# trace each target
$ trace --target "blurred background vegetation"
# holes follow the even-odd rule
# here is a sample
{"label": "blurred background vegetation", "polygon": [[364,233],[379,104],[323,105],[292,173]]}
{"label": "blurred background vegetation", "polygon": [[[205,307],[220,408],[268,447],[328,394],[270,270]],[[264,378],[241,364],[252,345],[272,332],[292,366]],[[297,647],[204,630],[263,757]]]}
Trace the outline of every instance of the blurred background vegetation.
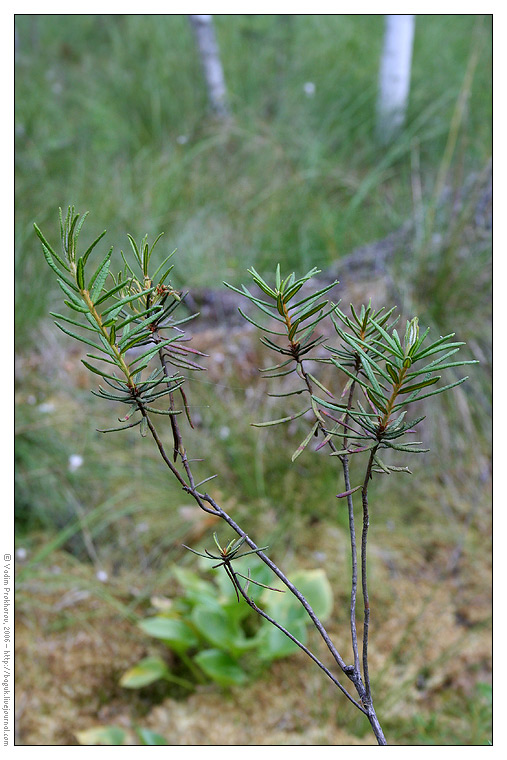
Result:
{"label": "blurred background vegetation", "polygon": [[[407,317],[416,307],[422,324],[467,342],[466,353],[482,362],[466,384],[430,410],[424,442],[434,451],[413,463],[414,477],[375,483],[372,525],[372,647],[378,659],[371,664],[378,712],[393,743],[484,744],[491,738],[489,697],[490,667],[490,463],[491,279],[490,180],[492,144],[491,16],[417,16],[409,108],[405,128],[387,149],[375,143],[375,106],[384,21],[382,15],[291,16],[239,15],[214,17],[232,115],[228,125],[210,118],[201,66],[187,16],[27,15],[16,17],[16,537],[18,552],[18,639],[19,743],[73,743],[74,732],[115,716],[146,716],[156,731],[163,720],[149,710],[173,693],[126,694],[116,685],[122,669],[135,663],[128,641],[142,654],[148,646],[133,624],[150,610],[152,595],[174,595],[173,562],[196,567],[180,543],[209,538],[208,527],[188,507],[148,443],[135,434],[102,438],[95,429],[111,421],[110,410],[88,392],[93,382],[80,367],[77,349],[57,334],[47,312],[59,309],[60,298],[33,231],[34,220],[54,244],[58,239],[58,206],[92,212],[81,234],[90,240],[107,227],[106,245],[126,250],[126,232],[137,238],[165,232],[159,256],[178,248],[174,280],[177,287],[219,289],[223,279],[238,285],[251,264],[267,276],[280,260],[284,271],[337,268],[342,257],[409,224],[412,243],[391,261],[389,274]],[[204,457],[203,474],[220,473],[214,494],[259,543],[269,543],[280,567],[324,566],[335,589],[335,633],[345,649],[346,593],[334,559],[337,544],[344,548],[346,520],[332,500],[338,484],[333,464],[308,454],[292,466],[289,459],[303,428],[268,433],[250,428],[250,421],[268,418],[266,395],[254,368],[265,361],[254,338],[245,345],[225,330],[221,337],[237,359],[215,345],[209,376],[189,383],[197,426],[186,443],[193,456]],[[321,734],[287,728],[273,743],[342,743],[366,741],[363,724],[341,704],[311,715]],[[110,637],[109,680],[72,687],[72,658],[101,649],[94,636]],[[320,689],[305,672],[308,665],[295,656],[276,677],[293,685],[294,673],[306,674],[298,689]],[[259,736],[269,736],[259,712]]]}

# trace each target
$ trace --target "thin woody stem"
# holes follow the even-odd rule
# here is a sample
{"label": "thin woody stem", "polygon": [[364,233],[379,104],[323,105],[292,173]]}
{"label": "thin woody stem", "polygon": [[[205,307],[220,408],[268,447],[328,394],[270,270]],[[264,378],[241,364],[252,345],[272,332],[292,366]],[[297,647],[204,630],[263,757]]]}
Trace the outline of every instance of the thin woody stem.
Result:
{"label": "thin woody stem", "polygon": [[[146,419],[148,427],[155,441],[163,460],[186,492],[190,494],[197,502],[200,508],[209,513],[219,516],[241,537],[245,537],[245,541],[282,581],[287,587],[298,599],[309,615],[324,640],[335,660],[342,670],[349,675],[347,666],[332,643],[322,624],[305,598],[276,565],[259,548],[224,510],[207,494],[202,494],[197,491],[194,485],[187,482],[181,475],[170,459],[156,430],[146,410],[141,404],[140,409],[141,413]],[[190,468],[187,460],[187,467]]]}
{"label": "thin woody stem", "polygon": [[[360,671],[360,664],[357,634],[356,617],[357,581],[358,576],[357,563],[357,551],[353,501],[352,494],[348,493],[347,500],[349,523],[349,529],[351,548],[351,584],[350,607],[350,623],[355,672],[359,675]],[[349,458],[345,454],[341,459],[343,469],[345,489],[347,492],[351,490],[351,486],[349,468]],[[352,407],[353,398],[356,382],[354,379],[349,392],[347,407],[347,413],[344,420],[345,424],[348,424],[350,411]],[[345,450],[347,447],[347,428],[344,428],[345,432],[343,440]]]}
{"label": "thin woody stem", "polygon": [[368,484],[371,477],[373,462],[378,447],[378,443],[371,451],[362,488],[363,524],[361,546],[361,561],[362,589],[364,608],[363,645],[362,653],[363,667],[363,675],[366,694],[366,699],[371,703],[371,690],[368,666],[368,645],[369,629],[370,611],[367,578],[367,545],[369,522],[368,497]]}
{"label": "thin woody stem", "polygon": [[[200,508],[223,519],[239,536],[244,537],[245,541],[284,584],[302,605],[315,626],[340,669],[353,683],[364,707],[352,697],[320,660],[290,633],[257,606],[244,592],[231,567],[227,568],[233,576],[236,587],[252,608],[286,635],[312,659],[355,706],[367,716],[379,744],[387,744],[375,713],[369,692],[365,688],[358,668],[357,639],[353,633],[354,666],[347,666],[321,622],[306,599],[269,557],[251,540],[239,526],[207,493],[203,494],[197,491],[182,439],[177,420],[173,416],[174,425],[172,430],[174,441],[178,448],[186,474],[187,480],[180,474],[168,455],[146,410],[140,402],[139,408],[156,443],[162,458],[187,493],[195,499]],[[351,628],[355,633],[355,596],[351,606]],[[298,363],[310,393],[312,393],[312,385],[300,362]],[[168,375],[168,369],[161,350],[159,354],[165,374]],[[357,560],[353,577],[353,590],[357,585]],[[351,540],[355,548],[355,531],[352,521]],[[321,419],[318,426],[324,434],[325,427]],[[336,451],[333,441],[327,441],[330,448]],[[349,408],[352,404],[352,396],[349,396]],[[371,462],[368,469],[371,476]],[[366,664],[365,673],[368,673]],[[363,645],[363,658],[365,653]]]}
{"label": "thin woody stem", "polygon": [[236,574],[231,565],[226,565],[226,570],[229,576],[233,581],[236,589],[241,595],[249,606],[261,616],[277,628],[291,640],[315,662],[318,666],[354,705],[362,712],[366,715],[368,715],[367,711],[347,692],[337,679],[321,661],[302,643],[285,628],[259,607],[255,603],[244,590]]}
{"label": "thin woody stem", "polygon": [[[351,587],[350,610],[350,621],[351,637],[354,661],[354,671],[357,679],[360,679],[360,662],[357,636],[356,615],[357,581],[358,574],[357,571],[357,554],[353,499],[351,493],[347,497],[350,539],[351,545]],[[338,456],[342,463],[346,491],[351,491],[348,456]],[[302,360],[299,365],[301,375],[305,382],[311,396],[313,392],[313,387],[310,379],[304,369]],[[353,397],[356,382],[354,380],[349,392],[347,406],[347,413],[345,417],[345,424],[347,424],[349,417],[348,413],[352,407]],[[337,451],[333,441],[329,438],[328,445],[334,453]],[[325,428],[321,421],[317,418],[320,430],[326,436]],[[345,433],[344,442],[344,448],[347,448],[347,438]]]}

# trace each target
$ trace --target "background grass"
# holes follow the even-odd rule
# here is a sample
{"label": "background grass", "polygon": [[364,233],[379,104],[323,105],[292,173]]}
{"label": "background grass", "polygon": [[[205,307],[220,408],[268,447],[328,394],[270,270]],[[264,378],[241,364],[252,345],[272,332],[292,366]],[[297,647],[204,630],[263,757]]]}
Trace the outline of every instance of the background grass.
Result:
{"label": "background grass", "polygon": [[[410,101],[405,129],[393,145],[381,149],[373,139],[376,90],[384,21],[382,16],[218,16],[215,21],[234,120],[226,129],[208,117],[203,79],[188,20],[183,16],[16,16],[16,152],[17,536],[31,558],[24,577],[51,567],[52,553],[62,547],[94,574],[102,568],[117,579],[105,602],[123,605],[134,572],[143,572],[143,588],[120,609],[141,611],[166,574],[172,558],[182,562],[181,539],[196,526],[166,504],[184,505],[180,492],[165,476],[154,451],[136,436],[102,438],[95,431],[111,413],[89,394],[91,379],[77,369],[79,358],[52,327],[47,313],[61,301],[32,229],[35,220],[50,240],[57,241],[57,208],[71,203],[92,214],[81,235],[89,240],[106,227],[108,245],[125,249],[127,231],[136,238],[164,231],[159,256],[177,247],[176,285],[219,288],[223,279],[239,284],[252,264],[262,272],[273,271],[277,261],[300,274],[313,266],[328,268],[360,245],[385,236],[409,220],[415,223],[416,244],[395,260],[391,273],[401,298],[400,307],[441,332],[455,331],[481,365],[461,390],[430,413],[423,435],[434,451],[417,470],[417,486],[402,479],[375,484],[378,507],[375,541],[423,555],[421,567],[460,547],[480,576],[488,578],[489,537],[490,335],[490,238],[487,226],[476,221],[491,153],[491,16],[417,16]],[[337,488],[336,470],[320,457],[301,457],[294,468],[289,455],[304,435],[296,424],[287,441],[249,428],[249,421],[268,417],[263,389],[231,368],[220,378],[194,380],[191,387],[199,425],[187,445],[206,457],[205,473],[221,472],[215,493],[290,562],[298,564],[318,550],[315,529],[338,523],[328,496]],[[484,676],[482,669],[462,695],[422,704],[415,718],[390,717],[390,736],[409,743],[483,743],[490,731],[474,683]],[[452,729],[455,714],[470,716],[469,731]],[[69,471],[69,455],[83,456],[83,467]],[[38,603],[28,594],[22,597],[28,610]],[[314,96],[305,95],[304,83],[314,82]],[[467,94],[467,106],[459,112],[459,94]]]}

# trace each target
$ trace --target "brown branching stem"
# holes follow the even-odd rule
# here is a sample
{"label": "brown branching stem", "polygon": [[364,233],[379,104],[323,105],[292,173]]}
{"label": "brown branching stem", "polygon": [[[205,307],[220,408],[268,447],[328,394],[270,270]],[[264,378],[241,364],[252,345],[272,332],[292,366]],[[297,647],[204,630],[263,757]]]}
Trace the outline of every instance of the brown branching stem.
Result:
{"label": "brown branching stem", "polygon": [[[304,596],[275,564],[247,535],[233,519],[208,494],[197,491],[176,418],[171,416],[174,450],[178,449],[186,475],[186,479],[182,475],[167,453],[161,440],[146,409],[139,402],[139,409],[155,442],[163,460],[185,491],[192,496],[202,510],[220,517],[241,537],[245,537],[245,541],[299,601],[309,616],[326,645],[333,658],[341,670],[353,683],[359,696],[360,702],[355,700],[326,666],[303,644],[253,602],[243,589],[232,568],[230,568],[235,587],[251,608],[280,630],[314,661],[347,698],[354,705],[367,716],[379,744],[385,745],[386,741],[369,696],[362,681],[358,666],[357,639],[355,632],[355,590],[357,583],[357,563],[352,562],[355,569],[353,576],[353,601],[351,601],[351,624],[354,652],[354,666],[347,666],[331,640],[325,628]],[[162,348],[159,355],[165,374],[170,375]],[[355,531],[353,525],[353,508],[349,504],[349,516],[352,511],[351,540],[355,549]],[[311,393],[311,382],[300,366]],[[329,441],[331,448],[336,450],[332,441]],[[349,395],[349,405],[353,398]]]}
{"label": "brown branching stem", "polygon": [[[375,714],[372,702],[368,663],[368,644],[370,611],[367,578],[367,543],[369,522],[368,501],[367,493],[375,454],[379,446],[375,446],[371,452],[362,491],[363,515],[363,525],[361,547],[361,574],[364,609],[363,644],[362,656],[364,684],[361,678],[359,652],[356,621],[356,606],[358,573],[356,537],[352,494],[348,494],[347,498],[351,549],[351,577],[350,622],[352,646],[354,659],[354,684],[361,689],[363,703]],[[343,449],[347,448],[347,433],[349,418],[349,413],[352,407],[356,381],[354,379],[348,392],[347,409],[344,420]],[[342,464],[346,491],[351,491],[348,455],[342,455],[338,457]],[[298,366],[298,372],[305,382],[310,395],[314,394],[311,381],[300,362]],[[386,741],[376,715],[375,722],[371,724],[380,745]],[[325,425],[317,418],[321,432],[326,436]],[[330,438],[327,443],[333,452],[338,451]],[[356,373],[359,373],[360,365],[356,367]]]}
{"label": "brown branching stem", "polygon": [[[351,546],[351,586],[350,609],[350,621],[351,637],[354,660],[354,671],[357,679],[361,679],[357,633],[356,618],[357,578],[357,554],[353,499],[352,494],[348,494],[347,499],[350,538]],[[345,491],[351,491],[348,456],[339,456],[341,461],[344,475]],[[349,390],[347,405],[347,413],[344,421],[346,426],[349,420],[348,412],[352,409],[353,397],[356,383],[353,381]],[[313,387],[310,379],[304,369],[302,361],[300,367],[300,373],[305,382],[311,396],[313,393]],[[327,444],[333,452],[338,451],[330,437]],[[321,420],[317,419],[321,432],[326,436],[325,428]],[[345,432],[342,446],[347,447],[347,437]]]}
{"label": "brown branching stem", "polygon": [[[418,316],[407,322],[403,345],[396,331],[386,324],[394,308],[379,318],[383,308],[371,315],[371,304],[358,315],[351,304],[352,320],[342,314],[334,304],[327,308],[328,301],[317,303],[337,282],[330,284],[290,306],[290,301],[318,270],[314,268],[297,281],[294,273],[284,280],[277,265],[275,290],[252,268],[248,270],[256,284],[275,304],[255,297],[243,285],[243,291],[228,285],[284,325],[285,331],[272,330],[243,315],[261,330],[288,338],[288,345],[281,346],[264,336],[260,340],[289,360],[263,371],[280,370],[266,377],[278,377],[296,371],[306,386],[288,394],[309,392],[314,416],[313,426],[293,456],[294,460],[308,445],[314,433],[323,437],[318,449],[327,446],[341,462],[346,490],[337,497],[347,497],[351,560],[350,626],[354,665],[347,665],[305,597],[209,494],[197,490],[211,477],[195,483],[176,415],[183,411],[193,428],[180,374],[171,373],[170,365],[181,370],[205,369],[188,357],[205,354],[184,344],[189,340],[178,327],[192,317],[174,322],[170,316],[182,299],[180,293],[163,284],[173,267],[161,272],[172,254],[167,257],[152,276],[161,275],[156,286],[148,274],[149,260],[157,239],[150,249],[144,237],[140,250],[131,236],[130,240],[143,276],[140,280],[124,257],[125,269],[116,279],[109,271],[111,248],[89,281],[85,279],[85,265],[90,253],[105,233],[98,236],[83,256],[76,257],[76,243],[83,221],[70,205],[65,220],[60,209],[60,227],[65,261],[56,253],[35,224],[35,230],[42,243],[44,255],[69,301],[64,302],[73,310],[85,314],[90,326],[80,324],[75,318],[53,313],[60,330],[103,354],[86,356],[118,367],[121,377],[82,361],[93,372],[102,376],[111,390],[99,387],[99,396],[130,405],[126,415],[118,420],[126,423],[138,409],[142,419],[102,431],[106,433],[141,425],[142,436],[148,428],[164,462],[182,487],[204,512],[221,517],[242,540],[230,543],[229,547],[239,547],[244,543],[267,565],[305,609],[339,669],[353,683],[360,701],[353,698],[334,675],[303,643],[256,605],[239,578],[257,583],[232,568],[237,549],[220,548],[223,566],[233,584],[239,603],[241,595],[249,606],[278,629],[306,653],[356,707],[367,716],[379,744],[387,744],[373,706],[368,665],[370,612],[367,570],[367,548],[369,524],[368,490],[373,471],[411,470],[383,464],[376,454],[380,446],[413,453],[423,452],[411,442],[397,445],[393,441],[411,430],[423,417],[407,424],[403,420],[406,409],[394,420],[391,416],[408,404],[448,390],[464,382],[467,377],[419,395],[420,391],[439,382],[441,369],[477,363],[473,361],[443,362],[464,344],[450,341],[454,332],[422,348],[429,328],[419,337]],[[336,355],[329,360],[349,377],[347,406],[321,403],[313,392],[313,384],[332,395],[303,365],[304,358],[326,339],[321,336],[313,337],[313,327],[334,311],[352,331],[349,335],[331,318],[343,343],[341,349],[324,346]],[[361,489],[363,519],[360,552],[361,586],[364,609],[361,658],[359,652],[356,620],[358,565],[353,493]],[[350,487],[349,455],[370,451],[362,486]],[[152,421],[151,413],[169,414],[172,433],[172,451],[168,453]],[[157,349],[165,378],[155,372],[145,381],[138,380]],[[361,385],[373,414],[353,409],[354,392]],[[125,357],[131,348],[149,345],[153,340],[156,344],[130,363]],[[151,402],[169,395],[169,409],[153,408]],[[163,340],[160,331],[175,328],[182,336]],[[309,408],[294,415],[262,424],[273,425],[303,416]],[[74,333],[65,323],[85,328],[87,336]],[[370,444],[353,448],[348,444],[353,438]],[[176,409],[175,395],[179,391],[184,409]],[[319,407],[338,409],[339,419]],[[448,352],[426,364],[425,360],[442,351]],[[332,438],[337,435],[343,445],[338,449]],[[376,379],[375,374],[387,381],[390,389]],[[110,275],[114,282],[112,289],[105,284]],[[328,431],[328,418],[338,425]],[[426,365],[410,370],[421,359]],[[98,308],[113,298],[113,305]],[[405,404],[397,398],[406,393]],[[175,301],[166,306],[168,295]]]}
{"label": "brown branching stem", "polygon": [[361,565],[362,587],[364,607],[363,638],[363,647],[362,654],[364,683],[366,692],[366,699],[371,702],[371,689],[368,666],[368,642],[369,632],[370,610],[367,580],[367,545],[369,522],[368,497],[368,485],[371,477],[374,458],[378,447],[378,443],[371,451],[361,492],[362,496],[363,518],[363,523],[361,545]]}
{"label": "brown branching stem", "polygon": [[251,597],[245,591],[232,567],[233,566],[229,566],[229,575],[239,593],[251,608],[287,636],[291,640],[315,662],[318,666],[354,705],[362,712],[366,715],[368,715],[367,711],[348,693],[337,679],[321,661],[301,642],[295,637],[285,628],[263,610],[257,606]]}

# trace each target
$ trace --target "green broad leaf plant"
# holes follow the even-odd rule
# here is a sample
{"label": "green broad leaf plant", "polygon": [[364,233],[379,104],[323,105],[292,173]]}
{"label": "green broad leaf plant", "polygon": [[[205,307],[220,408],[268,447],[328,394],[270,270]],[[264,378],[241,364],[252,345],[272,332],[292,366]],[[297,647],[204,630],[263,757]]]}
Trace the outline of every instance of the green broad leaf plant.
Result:
{"label": "green broad leaf plant", "polygon": [[[301,398],[301,408],[277,419],[251,423],[260,427],[281,425],[303,416],[308,423],[308,432],[292,456],[293,460],[305,454],[317,436],[319,449],[327,449],[343,472],[344,490],[335,496],[347,502],[350,539],[350,632],[353,660],[346,663],[323,624],[331,610],[332,594],[323,570],[313,571],[312,579],[299,572],[289,579],[265,551],[202,486],[215,475],[196,483],[184,443],[181,419],[193,426],[184,386],[189,373],[202,372],[202,353],[192,348],[183,327],[197,315],[177,317],[187,294],[171,286],[172,252],[154,269],[151,256],[160,236],[149,246],[146,236],[139,244],[130,236],[131,258],[122,253],[123,267],[116,275],[111,269],[112,249],[92,264],[103,231],[82,254],[77,242],[85,219],[70,206],[64,217],[60,209],[61,246],[58,253],[35,224],[46,261],[56,275],[68,311],[52,314],[58,328],[87,347],[83,363],[101,384],[91,393],[120,406],[119,423],[100,430],[106,434],[138,426],[142,437],[150,436],[170,473],[201,510],[223,520],[237,537],[223,546],[215,534],[215,549],[202,552],[186,547],[221,571],[233,594],[233,599],[209,601],[209,588],[199,590],[199,579],[184,584],[187,606],[176,614],[154,616],[140,623],[147,634],[162,640],[188,662],[197,679],[204,674],[221,685],[242,684],[246,677],[238,658],[249,648],[269,659],[301,649],[368,721],[379,745],[387,742],[374,706],[368,664],[370,611],[367,552],[370,515],[369,486],[374,476],[410,471],[406,465],[393,465],[383,459],[386,448],[405,456],[427,451],[412,435],[423,416],[407,419],[407,414],[418,401],[448,391],[468,378],[441,385],[442,371],[476,362],[451,360],[463,344],[449,334],[430,342],[428,329],[422,331],[415,315],[400,335],[396,329],[395,308],[351,307],[348,315],[326,297],[337,282],[314,288],[315,268],[299,279],[294,273],[284,276],[279,265],[270,284],[253,267],[248,270],[253,285],[238,288],[225,284],[248,301],[251,308],[239,312],[261,332],[260,341],[278,356],[275,364],[260,370],[267,379],[292,376],[288,391],[280,396]],[[122,684],[133,689],[159,678],[175,679],[161,658],[147,658],[122,677]],[[307,622],[315,627],[333,661],[329,669],[306,644]],[[257,634],[248,640],[240,624],[245,608],[263,618]],[[337,390],[329,390],[314,373],[320,362],[336,369]],[[352,485],[349,464],[352,456],[363,460],[363,476]],[[319,331],[325,318],[332,320],[337,341],[331,346]],[[362,519],[360,537],[356,533],[355,493],[359,501]],[[155,421],[167,422],[169,443]],[[362,613],[356,608],[360,593]]]}
{"label": "green broad leaf plant", "polygon": [[[192,691],[195,683],[181,676],[182,669],[199,684],[210,680],[222,686],[241,685],[248,680],[252,657],[249,653],[254,653],[257,665],[263,665],[292,654],[299,649],[297,645],[269,623],[261,618],[260,625],[254,625],[258,616],[245,603],[239,604],[236,586],[226,572],[218,576],[217,583],[205,581],[194,572],[176,566],[173,571],[174,578],[184,593],[171,600],[170,608],[166,609],[166,600],[152,600],[155,607],[160,608],[157,614],[141,621],[138,626],[145,633],[166,645],[172,652],[178,664],[171,668],[162,657],[146,657],[122,675],[120,683],[124,688],[138,689],[162,679]],[[285,595],[276,598],[268,592],[282,590],[266,585],[272,575],[270,568],[254,557],[243,569],[240,557],[235,557],[236,574],[253,584],[249,595],[279,619],[306,645],[310,621],[304,609],[292,595]],[[332,591],[324,570],[298,570],[292,578],[309,601],[321,620],[327,620],[332,610]],[[245,654],[250,663],[244,663]]]}

